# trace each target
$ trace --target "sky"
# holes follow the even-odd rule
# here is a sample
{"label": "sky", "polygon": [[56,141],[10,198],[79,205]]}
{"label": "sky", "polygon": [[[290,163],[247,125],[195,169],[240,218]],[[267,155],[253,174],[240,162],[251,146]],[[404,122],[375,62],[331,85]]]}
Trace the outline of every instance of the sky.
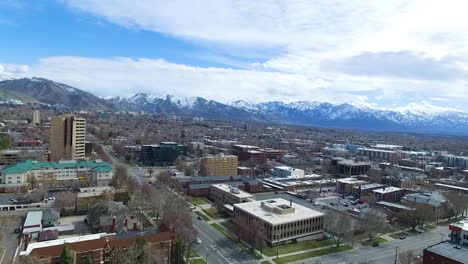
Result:
{"label": "sky", "polygon": [[137,0],[0,0],[0,78],[42,77],[67,84],[103,97],[123,96],[128,97],[140,92],[156,95],[198,96],[226,103],[238,100],[253,102],[278,101],[319,101],[335,103],[349,103],[361,106],[385,109],[431,111],[468,111],[468,21],[466,1],[396,0],[235,0]]}

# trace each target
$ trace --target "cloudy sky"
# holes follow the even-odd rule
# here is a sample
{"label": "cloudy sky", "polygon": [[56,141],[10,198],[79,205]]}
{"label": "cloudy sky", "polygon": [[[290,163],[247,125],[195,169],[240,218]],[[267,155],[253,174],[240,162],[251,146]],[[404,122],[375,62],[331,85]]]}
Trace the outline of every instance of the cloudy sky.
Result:
{"label": "cloudy sky", "polygon": [[468,111],[468,21],[466,1],[394,0],[289,0],[231,0],[137,0],[45,0],[41,1],[1,0],[0,5],[0,78],[12,78],[38,76],[60,81],[103,97],[118,96],[130,96],[139,91],[157,95],[198,96],[225,102],[241,99],[256,102],[279,100],[287,102],[306,100],[354,104],[380,108],[417,109],[436,111],[447,109]]}

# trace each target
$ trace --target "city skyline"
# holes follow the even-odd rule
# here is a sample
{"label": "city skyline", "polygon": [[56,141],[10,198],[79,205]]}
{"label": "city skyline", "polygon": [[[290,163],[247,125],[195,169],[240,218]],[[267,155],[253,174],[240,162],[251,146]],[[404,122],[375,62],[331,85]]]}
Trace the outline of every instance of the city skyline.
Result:
{"label": "city skyline", "polygon": [[199,96],[223,102],[245,100],[254,102],[275,101],[322,101],[391,109],[417,108],[425,111],[468,110],[463,104],[466,100],[466,80],[468,55],[463,34],[467,24],[460,3],[428,1],[375,1],[361,2],[339,1],[271,1],[254,2],[208,1],[203,6],[190,2],[129,1],[115,0],[110,4],[84,0],[30,2],[18,0],[11,0],[0,3],[0,33],[2,40],[0,46],[0,78],[43,77],[68,84],[103,97],[116,96],[130,96],[138,92],[160,95]]}

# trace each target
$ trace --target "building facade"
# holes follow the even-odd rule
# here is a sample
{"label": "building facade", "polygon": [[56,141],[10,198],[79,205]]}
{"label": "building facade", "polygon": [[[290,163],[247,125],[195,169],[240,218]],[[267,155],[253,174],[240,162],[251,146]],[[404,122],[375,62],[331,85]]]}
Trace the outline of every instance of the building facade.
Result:
{"label": "building facade", "polygon": [[143,165],[150,166],[171,164],[172,165],[179,155],[186,155],[187,151],[187,146],[178,144],[174,142],[162,142],[158,145],[143,145],[141,148],[140,159]]}
{"label": "building facade", "polygon": [[237,174],[238,160],[237,156],[231,155],[221,155],[215,156],[210,156],[202,158],[201,163],[201,169],[200,174],[204,176],[236,176]]}
{"label": "building facade", "polygon": [[271,245],[288,241],[295,240],[299,238],[320,233],[323,231],[324,218],[324,214],[284,199],[280,198],[269,200],[248,202],[246,203],[234,204],[234,221],[236,225],[245,227],[246,226],[252,225],[262,232],[267,243]]}
{"label": "building facade", "polygon": [[85,142],[86,122],[84,118],[78,117],[71,115],[64,115],[62,116],[53,117],[51,121],[50,140],[49,144],[50,156],[50,161],[71,160],[85,160]]}
{"label": "building facade", "polygon": [[37,182],[48,181],[88,180],[98,185],[101,183],[107,183],[113,178],[113,169],[110,163],[98,160],[96,161],[77,161],[41,162],[28,160],[23,162],[18,163],[7,166],[0,170],[0,185],[21,184],[26,184],[31,181],[32,178],[35,178]]}
{"label": "building facade", "polygon": [[41,124],[41,114],[39,110],[34,110],[33,113],[32,122],[34,125],[38,125]]}
{"label": "building facade", "polygon": [[226,184],[214,184],[210,186],[210,190],[209,197],[216,205],[221,206],[227,204],[231,205],[239,203],[244,203],[250,201],[256,197],[251,194],[241,190],[239,188]]}

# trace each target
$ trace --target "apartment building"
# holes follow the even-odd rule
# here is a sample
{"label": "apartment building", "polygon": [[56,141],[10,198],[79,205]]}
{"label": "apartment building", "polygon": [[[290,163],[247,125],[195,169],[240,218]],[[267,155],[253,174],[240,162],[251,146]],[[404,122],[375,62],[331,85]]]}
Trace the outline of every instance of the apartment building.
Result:
{"label": "apartment building", "polygon": [[209,156],[202,158],[201,163],[201,169],[200,173],[204,176],[236,176],[237,174],[238,161],[238,157],[233,155],[225,155],[221,154],[216,156]]}
{"label": "apartment building", "polygon": [[450,234],[451,242],[468,248],[468,219],[465,219],[465,220],[455,223],[449,225]]}
{"label": "apartment building", "polygon": [[95,184],[100,185],[105,185],[109,183],[113,175],[113,169],[111,164],[100,160],[92,161],[77,161],[73,160],[69,161],[49,162],[43,162],[27,160],[28,161],[21,162],[4,167],[0,172],[0,185],[21,184],[27,184],[33,176],[38,181],[57,181],[80,180],[89,180]]}
{"label": "apartment building", "polygon": [[49,144],[50,156],[50,161],[71,160],[85,160],[85,142],[86,122],[84,118],[71,115],[64,115],[62,116],[53,117],[51,121],[50,140]]}
{"label": "apartment building", "polygon": [[39,110],[34,110],[33,113],[32,122],[34,125],[38,125],[41,124],[41,114]]}
{"label": "apartment building", "polygon": [[247,226],[245,225],[253,224],[263,232],[266,242],[271,245],[297,239],[303,237],[313,235],[322,232],[324,223],[324,214],[306,207],[291,202],[281,198],[271,199],[272,200],[246,202],[244,203],[234,204],[234,222],[238,225]]}
{"label": "apartment building", "polygon": [[348,195],[352,194],[353,192],[354,187],[362,185],[369,183],[369,182],[357,179],[358,178],[344,178],[340,179],[337,179],[336,182],[336,192],[341,194]]}
{"label": "apartment building", "polygon": [[405,190],[400,188],[391,186],[392,187],[385,187],[378,189],[373,190],[372,192],[378,201],[395,202],[399,202],[404,195],[405,191]]}
{"label": "apartment building", "polygon": [[371,160],[376,161],[384,161],[392,163],[397,163],[403,158],[405,158],[402,152],[398,150],[377,149],[373,148],[358,148],[357,151],[357,155],[367,157]]}

